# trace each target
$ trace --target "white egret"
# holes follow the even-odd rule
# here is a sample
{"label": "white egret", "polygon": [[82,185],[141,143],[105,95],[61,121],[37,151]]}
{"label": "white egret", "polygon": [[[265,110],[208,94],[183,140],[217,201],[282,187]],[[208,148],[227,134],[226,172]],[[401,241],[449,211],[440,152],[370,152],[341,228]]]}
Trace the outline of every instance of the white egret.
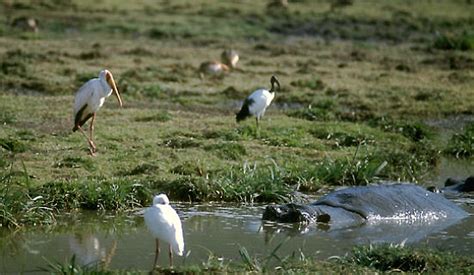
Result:
{"label": "white egret", "polygon": [[[96,147],[93,141],[93,132],[96,113],[104,103],[105,98],[109,97],[112,93],[116,96],[120,106],[122,106],[122,100],[111,72],[107,70],[102,70],[99,74],[98,78],[94,78],[88,81],[81,87],[80,87],[75,96],[74,111],[74,126],[72,130],[74,132],[79,129],[86,137],[90,146],[91,155],[95,155]],[[81,127],[91,118],[89,138]]]}
{"label": "white egret", "polygon": [[161,240],[168,243],[169,251],[169,256],[170,266],[173,266],[173,259],[172,252],[182,257],[184,250],[184,244],[181,220],[175,210],[170,206],[168,197],[164,194],[161,194],[154,197],[152,206],[146,209],[144,216],[145,222],[149,230],[155,238],[156,242],[155,258],[153,268],[155,268],[160,252],[159,241]]}
{"label": "white egret", "polygon": [[256,125],[258,130],[259,125],[259,121],[264,114],[267,108],[271,103],[274,98],[276,89],[275,82],[280,90],[280,84],[278,80],[275,76],[272,76],[270,81],[271,83],[271,89],[269,90],[263,89],[263,88],[255,90],[252,94],[245,99],[241,109],[236,115],[236,121],[239,122],[251,116],[256,116]]}

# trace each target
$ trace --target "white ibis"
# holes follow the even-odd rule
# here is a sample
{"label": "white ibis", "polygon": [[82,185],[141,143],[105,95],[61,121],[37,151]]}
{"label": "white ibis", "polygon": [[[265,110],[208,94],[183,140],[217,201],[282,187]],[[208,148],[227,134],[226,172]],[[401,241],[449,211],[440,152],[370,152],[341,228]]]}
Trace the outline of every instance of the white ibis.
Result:
{"label": "white ibis", "polygon": [[156,241],[155,259],[154,262],[153,269],[155,268],[160,252],[159,241],[162,240],[168,244],[170,266],[173,266],[173,259],[172,252],[182,257],[184,250],[184,244],[181,220],[175,210],[170,206],[168,197],[164,194],[161,194],[154,197],[152,206],[146,209],[144,216],[146,225]]}
{"label": "white ibis", "polygon": [[[98,78],[94,78],[86,82],[76,93],[74,107],[74,123],[73,132],[79,129],[87,138],[90,148],[91,155],[95,155],[96,147],[93,141],[94,122],[95,122],[96,113],[104,103],[105,98],[109,97],[112,93],[116,96],[120,106],[122,106],[122,101],[111,72],[107,70],[102,70],[99,74]],[[82,127],[91,117],[92,119],[90,123],[89,138]]]}
{"label": "white ibis", "polygon": [[245,99],[242,107],[240,111],[236,115],[236,121],[239,122],[251,116],[255,116],[257,129],[259,125],[259,121],[264,114],[267,108],[271,103],[274,98],[276,89],[275,82],[280,90],[280,84],[278,80],[275,76],[272,76],[270,80],[271,86],[271,90],[262,89],[264,88],[255,90],[252,94]]}
{"label": "white ibis", "polygon": [[231,49],[227,49],[223,51],[221,55],[221,61],[229,67],[233,69],[235,68],[239,60],[239,56],[237,52],[235,50]]}

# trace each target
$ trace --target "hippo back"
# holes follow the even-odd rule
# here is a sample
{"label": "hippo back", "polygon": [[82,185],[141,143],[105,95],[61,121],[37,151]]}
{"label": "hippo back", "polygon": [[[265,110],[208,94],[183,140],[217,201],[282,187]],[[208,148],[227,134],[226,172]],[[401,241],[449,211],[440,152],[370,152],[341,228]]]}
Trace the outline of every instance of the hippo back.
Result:
{"label": "hippo back", "polygon": [[469,215],[464,210],[442,196],[438,194],[430,192],[418,186],[410,184],[392,184],[388,185],[364,186],[347,188],[333,192],[321,198],[311,205],[316,206],[324,205],[341,208],[351,212],[356,213],[368,220],[375,219],[397,219],[428,220],[446,218],[460,218]]}

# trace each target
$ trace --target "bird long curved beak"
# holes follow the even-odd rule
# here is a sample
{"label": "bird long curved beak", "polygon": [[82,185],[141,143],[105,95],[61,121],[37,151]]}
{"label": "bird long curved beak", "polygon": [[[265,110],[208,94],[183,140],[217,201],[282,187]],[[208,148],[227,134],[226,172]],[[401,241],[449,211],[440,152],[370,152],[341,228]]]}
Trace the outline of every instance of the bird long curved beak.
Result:
{"label": "bird long curved beak", "polygon": [[274,91],[274,83],[276,83],[278,87],[278,90],[280,90],[280,84],[277,78],[275,78],[277,77],[273,75],[271,78],[272,91],[273,89]]}
{"label": "bird long curved beak", "polygon": [[121,108],[123,104],[121,97],[114,80],[112,73],[108,72],[106,75],[106,79],[108,83],[112,88],[113,92],[117,98],[117,99]]}

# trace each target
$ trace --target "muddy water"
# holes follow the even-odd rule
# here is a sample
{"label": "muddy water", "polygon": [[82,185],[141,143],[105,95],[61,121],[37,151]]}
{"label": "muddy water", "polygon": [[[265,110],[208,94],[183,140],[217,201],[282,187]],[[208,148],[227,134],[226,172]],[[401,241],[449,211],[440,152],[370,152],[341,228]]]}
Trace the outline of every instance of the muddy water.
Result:
{"label": "muddy water", "polygon": [[[333,230],[324,226],[299,227],[290,225],[264,224],[259,220],[264,206],[218,205],[191,205],[181,204],[176,206],[184,224],[186,248],[189,254],[187,257],[177,257],[174,264],[200,263],[207,260],[211,252],[216,256],[239,260],[239,247],[245,247],[251,255],[267,256],[277,245],[284,242],[277,254],[282,257],[293,254],[309,256],[321,259],[336,255],[342,256],[356,244],[383,242],[399,242],[405,241],[412,244],[447,249],[470,255],[474,252],[474,215],[459,222],[446,221],[429,224],[406,223],[402,221],[378,223],[340,230]],[[151,267],[154,255],[154,241],[144,226],[143,218],[138,215],[123,217],[114,217],[92,213],[84,213],[72,216],[64,227],[60,226],[52,232],[42,232],[38,231],[0,232],[0,273],[10,273],[33,271],[46,266],[46,259],[52,262],[65,262],[75,254],[77,262],[83,264],[100,261],[104,262],[111,268],[146,269]],[[469,212],[474,213],[473,203],[463,203]],[[163,250],[161,264],[167,264],[166,250]]]}

